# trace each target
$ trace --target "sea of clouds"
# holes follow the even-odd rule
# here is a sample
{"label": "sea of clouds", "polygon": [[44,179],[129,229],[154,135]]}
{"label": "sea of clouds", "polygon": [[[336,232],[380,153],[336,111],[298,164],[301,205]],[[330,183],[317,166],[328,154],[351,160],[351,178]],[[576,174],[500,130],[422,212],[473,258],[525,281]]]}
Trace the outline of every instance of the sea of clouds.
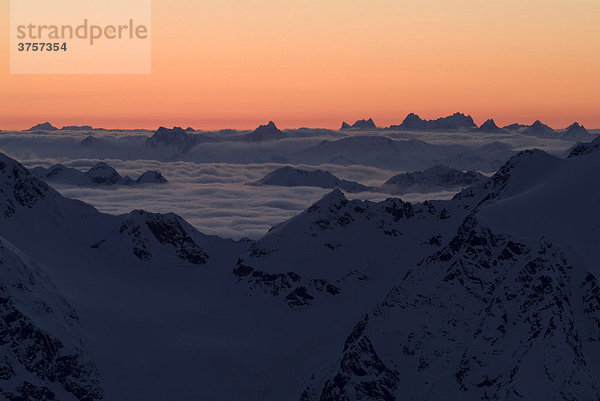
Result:
{"label": "sea of clouds", "polygon": [[[82,200],[94,206],[102,212],[121,215],[137,208],[159,213],[174,212],[181,216],[202,232],[237,239],[245,237],[256,239],[265,234],[271,227],[300,213],[331,190],[322,188],[307,187],[253,186],[247,184],[258,180],[283,164],[224,164],[220,163],[202,164],[187,162],[164,162],[144,160],[129,161],[110,159],[105,161],[121,174],[136,178],[147,170],[159,170],[170,182],[166,184],[151,184],[135,186],[81,187],[58,184],[51,185],[66,197]],[[370,186],[380,185],[398,172],[363,166],[348,166],[324,165],[316,167],[329,171],[340,178],[355,180]],[[431,194],[408,194],[402,198],[411,201],[448,198],[454,196],[453,191]],[[62,161],[64,165],[86,171],[99,160],[91,159],[77,159],[68,162]],[[381,193],[364,192],[355,194],[347,194],[348,198],[365,199],[377,201],[392,196]],[[49,167],[58,161],[52,159],[31,159],[22,162],[29,168],[37,166]],[[300,166],[295,167],[314,169],[315,166]]]}
{"label": "sea of clouds", "polygon": [[[169,156],[162,157],[166,149],[157,149],[157,157],[148,157],[145,141],[153,133],[148,131],[115,133],[94,131],[93,135],[102,142],[93,148],[82,147],[81,142],[91,133],[67,132],[44,134],[16,132],[3,132],[0,136],[0,150],[22,162],[28,168],[39,166],[47,167],[59,163],[85,171],[101,160],[112,166],[123,176],[128,175],[135,179],[146,170],[158,170],[170,181],[166,184],[151,184],[135,186],[93,187],[80,187],[58,184],[52,184],[62,195],[84,201],[107,213],[120,214],[136,209],[163,213],[176,212],[204,233],[233,238],[259,238],[273,226],[292,217],[306,209],[331,190],[311,187],[252,186],[247,184],[258,180],[274,170],[287,164],[276,163],[272,155],[287,155],[316,144],[323,140],[331,140],[331,136],[279,140],[260,144],[224,141],[202,144],[177,160],[167,161]],[[531,148],[540,148],[555,154],[563,153],[574,144],[561,141],[514,135],[482,135],[478,133],[375,133],[397,139],[417,139],[440,145],[455,144],[478,147],[499,142],[510,146],[513,151]],[[391,177],[403,171],[354,164],[348,165],[333,164],[313,165],[293,164],[298,168],[327,170],[339,178],[355,181],[368,186],[378,186]],[[402,200],[415,201],[451,198],[455,192],[403,195]],[[350,198],[377,201],[393,196],[382,193],[365,192],[346,195]]]}

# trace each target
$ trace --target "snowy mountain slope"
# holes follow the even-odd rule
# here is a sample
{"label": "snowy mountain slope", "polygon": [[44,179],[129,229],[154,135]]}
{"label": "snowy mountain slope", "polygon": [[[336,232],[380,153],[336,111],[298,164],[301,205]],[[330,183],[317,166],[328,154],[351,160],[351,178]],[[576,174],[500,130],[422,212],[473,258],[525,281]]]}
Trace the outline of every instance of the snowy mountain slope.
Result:
{"label": "snowy mountain slope", "polygon": [[[499,399],[516,389],[527,399],[543,399],[529,383],[539,380],[549,391],[580,399],[595,395],[598,350],[591,340],[598,337],[599,290],[593,275],[598,254],[593,226],[599,222],[597,184],[593,172],[600,162],[597,152],[563,161],[538,150],[516,154],[490,179],[464,190],[452,200],[411,204],[394,198],[379,202],[349,200],[337,189],[300,214],[278,225],[257,242],[235,242],[202,235],[177,216],[135,211],[123,216],[107,216],[84,204],[61,196],[8,157],[0,158],[0,233],[37,261],[79,312],[91,359],[97,363],[107,399],[216,399],[280,400],[298,397],[306,388],[305,399],[400,399],[405,392],[414,399],[477,398],[486,393]],[[524,366],[510,376],[521,360]],[[507,323],[499,330],[505,311]],[[374,310],[388,294],[387,302]]]}
{"label": "snowy mountain slope", "polygon": [[364,292],[377,295],[378,291],[373,289],[389,285],[390,280],[402,278],[409,266],[438,248],[445,240],[445,236],[454,229],[458,219],[463,217],[459,212],[450,217],[445,209],[437,209],[433,203],[411,205],[398,199],[390,199],[380,202],[347,200],[340,190],[336,189],[311,206],[308,210],[273,228],[241,257],[234,274],[246,286],[272,289],[274,283],[276,288],[265,292],[284,298],[288,296],[294,297],[293,291],[302,291],[305,295],[305,304],[313,304],[311,297],[319,296],[320,287],[335,286],[334,295],[342,298],[353,296],[345,293],[345,287],[351,283],[358,283]]}
{"label": "snowy mountain slope", "polygon": [[600,137],[596,137],[595,139],[588,143],[582,143],[580,142],[575,145],[569,153],[568,157],[574,157],[583,155],[591,153],[599,149],[600,147]]}
{"label": "snowy mountain slope", "polygon": [[442,190],[459,190],[475,184],[481,183],[488,178],[479,173],[474,171],[469,171],[465,172],[440,165],[422,171],[399,174],[386,181],[379,189],[385,192],[393,194],[434,192]]}
{"label": "snowy mountain slope", "polygon": [[395,289],[391,291],[383,303],[358,322],[344,344],[342,356],[329,374],[313,381],[305,391],[302,399],[338,400],[455,399],[475,400],[546,399],[597,400],[600,396],[600,383],[594,373],[600,366],[600,288],[595,278],[554,244],[543,240],[524,242],[491,231],[473,216],[469,216],[448,245],[412,269]]}
{"label": "snowy mountain slope", "polygon": [[273,171],[261,179],[250,184],[255,186],[268,185],[272,185],[293,187],[298,186],[311,186],[323,188],[330,188],[332,189],[337,187],[348,192],[362,192],[371,189],[354,181],[342,180],[327,171],[320,170],[312,171],[298,169],[290,166],[285,166]]}
{"label": "snowy mountain slope", "polygon": [[[65,198],[46,184],[33,176],[28,170],[14,160],[0,154],[0,210],[3,214],[2,235],[6,236],[28,254],[30,248],[38,255],[42,254],[52,260],[55,249],[35,247],[36,243],[47,244],[57,241],[57,249],[65,248],[63,238],[69,242],[67,247],[73,252],[83,251],[87,254],[94,253],[93,257],[97,258],[103,241],[108,241],[114,249],[107,253],[107,257],[117,260],[123,255],[115,250],[120,250],[129,256],[138,256],[137,246],[143,248],[142,244],[152,244],[154,259],[165,258],[162,263],[171,264],[179,259],[187,263],[200,264],[208,258],[206,248],[214,247],[219,250],[230,245],[237,246],[234,242],[202,234],[178,216],[171,214],[165,215],[136,211],[126,215],[114,216],[101,213],[92,207],[82,202]],[[150,260],[151,255],[146,258],[137,258],[141,260]],[[21,227],[11,231],[10,227]],[[37,227],[29,231],[27,227]]]}
{"label": "snowy mountain slope", "polygon": [[[0,154],[0,235],[7,237],[38,263],[57,285],[58,291],[70,300],[79,312],[89,340],[86,349],[98,367],[107,399],[165,399],[167,392],[179,395],[199,372],[212,366],[212,372],[206,372],[207,381],[204,386],[185,390],[190,399],[197,399],[207,393],[216,394],[226,386],[223,377],[241,372],[215,368],[205,358],[216,358],[219,354],[231,364],[238,364],[237,353],[225,358],[226,350],[216,346],[207,351],[194,345],[189,348],[182,345],[194,338],[193,344],[218,342],[239,305],[238,298],[229,294],[236,292],[231,275],[237,256],[250,244],[246,241],[236,242],[202,234],[176,215],[164,215],[135,211],[127,215],[113,216],[100,213],[91,206],[65,198],[36,178],[15,161]],[[166,363],[173,364],[168,373],[163,370]],[[220,321],[214,330],[209,327],[215,320]],[[156,382],[156,375],[162,375],[164,379]],[[208,391],[210,383],[217,388]]]}
{"label": "snowy mountain slope", "polygon": [[493,230],[517,235],[527,238],[537,238],[544,237],[556,243],[564,249],[573,249],[583,261],[586,268],[596,274],[600,274],[600,269],[596,262],[600,259],[600,208],[600,181],[596,172],[600,161],[600,154],[596,152],[583,156],[566,159],[559,159],[540,151],[522,153],[512,158],[490,181],[479,188],[475,187],[461,192],[456,199],[469,207],[477,206],[480,218],[488,224]]}
{"label": "snowy mountain slope", "polygon": [[0,398],[8,400],[71,400],[90,401],[103,398],[96,368],[87,355],[80,337],[81,329],[78,316],[69,303],[57,293],[56,289],[41,272],[39,268],[4,238],[0,238],[0,303],[2,307],[0,313]]}

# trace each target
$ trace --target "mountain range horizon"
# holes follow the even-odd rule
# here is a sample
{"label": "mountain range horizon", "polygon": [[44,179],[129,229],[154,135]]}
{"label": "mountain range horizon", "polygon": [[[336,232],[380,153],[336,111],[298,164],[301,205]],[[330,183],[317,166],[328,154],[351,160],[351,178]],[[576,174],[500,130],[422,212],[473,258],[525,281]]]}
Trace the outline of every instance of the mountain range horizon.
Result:
{"label": "mountain range horizon", "polygon": [[[482,119],[481,125],[477,125],[471,115],[459,111],[449,115],[428,120],[421,119],[418,113],[410,112],[399,125],[392,123],[386,126],[377,126],[373,118],[363,119],[356,120],[352,125],[343,120],[340,130],[357,129],[361,130],[376,129],[401,129],[402,126],[415,121],[430,122],[438,122],[443,120],[462,119],[468,122],[460,128],[484,128],[488,125],[493,124],[496,128],[496,121],[492,118]],[[93,127],[90,125],[65,125],[60,129],[48,121],[36,124],[29,128],[21,129],[20,131],[51,131],[70,130],[74,131],[97,130],[122,130],[117,127],[113,128]],[[508,129],[532,126],[538,124],[543,124],[540,119],[535,119],[530,125],[516,122],[504,125],[498,128]],[[563,128],[552,128],[556,130],[567,130],[573,126],[585,126],[578,121],[573,121],[571,124]],[[123,129],[128,131],[143,130],[156,130],[152,128],[144,127],[146,128],[131,128]],[[188,132],[203,131],[192,127],[188,127],[184,130]],[[300,127],[286,127],[282,129],[288,129],[309,128],[302,124]],[[220,128],[209,130],[209,131],[233,129],[228,127],[224,126]],[[246,131],[252,129],[235,129],[239,131]],[[596,128],[587,128],[593,130],[600,130],[600,127]],[[453,129],[448,127],[437,128],[438,129]],[[19,131],[19,130],[3,130],[6,131]],[[174,124],[173,128],[180,128]],[[311,128],[322,128],[316,126]],[[273,123],[272,119],[269,123]]]}

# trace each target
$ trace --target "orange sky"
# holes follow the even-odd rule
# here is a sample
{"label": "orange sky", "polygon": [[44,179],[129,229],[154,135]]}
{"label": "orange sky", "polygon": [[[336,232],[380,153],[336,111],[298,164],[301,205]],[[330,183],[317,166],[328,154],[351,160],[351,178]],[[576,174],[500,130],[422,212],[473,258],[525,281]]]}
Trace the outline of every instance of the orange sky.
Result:
{"label": "orange sky", "polygon": [[109,128],[155,128],[160,125],[192,126],[198,129],[231,128],[252,128],[271,119],[283,128],[305,126],[338,128],[341,122],[372,116],[380,127],[401,121],[409,111],[429,119],[459,111],[470,113],[478,124],[492,116],[500,125],[515,122],[531,123],[537,118],[558,129],[578,120],[589,128],[600,128],[600,0],[302,0],[222,0],[215,2],[184,0],[153,0],[152,16],[152,75],[9,75],[9,0],[0,0],[0,17],[4,28],[0,30],[0,129],[23,129],[47,120],[57,126],[86,124]]}

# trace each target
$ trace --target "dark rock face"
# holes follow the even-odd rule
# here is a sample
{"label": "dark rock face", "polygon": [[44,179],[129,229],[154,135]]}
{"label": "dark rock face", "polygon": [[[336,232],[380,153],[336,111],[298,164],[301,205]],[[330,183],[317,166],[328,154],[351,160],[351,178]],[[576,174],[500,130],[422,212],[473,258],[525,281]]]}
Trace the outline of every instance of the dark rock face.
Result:
{"label": "dark rock face", "polygon": [[179,221],[175,219],[166,219],[161,215],[151,215],[151,218],[146,221],[147,226],[158,241],[162,244],[172,245],[176,250],[177,255],[181,258],[191,263],[200,265],[206,263],[208,259],[208,255],[199,247],[183,228]]}
{"label": "dark rock face", "polygon": [[[194,240],[183,226],[181,218],[173,214],[159,214],[149,213],[142,210],[135,210],[126,216],[119,229],[119,240],[126,239],[131,245],[133,254],[142,261],[153,259],[154,255],[152,251],[156,249],[156,245],[162,245],[174,249],[177,257],[192,264],[201,265],[207,263],[209,256]],[[108,240],[103,239],[90,246],[95,249],[101,249]]]}
{"label": "dark rock face", "polygon": [[353,328],[344,345],[344,355],[339,363],[338,372],[333,378],[325,383],[319,401],[368,400],[396,401],[395,393],[399,379],[399,373],[385,365],[378,355],[365,332],[367,327],[368,315]]}
{"label": "dark rock face", "polygon": [[0,279],[0,398],[8,400],[60,400],[66,392],[81,401],[89,401],[101,399],[103,395],[98,383],[98,373],[94,365],[86,359],[78,344],[78,340],[73,329],[78,326],[78,317],[65,300],[54,294],[36,268],[27,264],[10,248],[0,238],[0,264],[2,268]]}
{"label": "dark rock face", "polygon": [[569,158],[585,155],[595,152],[600,148],[600,136],[588,143],[579,143],[574,146],[570,153],[568,157]]}
{"label": "dark rock face", "polygon": [[170,129],[164,127],[160,127],[151,137],[146,140],[146,146],[153,148],[161,146],[169,147],[179,152],[185,153],[190,149],[201,142],[205,142],[208,140],[205,136],[185,130],[179,127],[174,127]]}
{"label": "dark rock face", "polygon": [[305,280],[299,275],[293,272],[281,273],[268,273],[254,268],[245,264],[243,260],[239,259],[233,273],[238,279],[238,283],[245,283],[251,293],[258,291],[276,297],[280,297],[291,308],[311,305],[317,295],[325,295],[334,296],[339,294],[342,290],[335,285],[324,279],[317,279]]}
{"label": "dark rock face", "polygon": [[0,210],[5,217],[11,217],[15,212],[17,207],[33,208],[40,200],[45,199],[50,191],[50,189],[45,183],[41,182],[31,175],[28,170],[20,164],[0,153],[0,175],[2,178],[2,187],[0,187]]}
{"label": "dark rock face", "polygon": [[493,233],[471,216],[467,217],[450,243],[410,271],[401,284],[350,333],[336,371],[323,382],[321,397],[305,393],[305,399],[338,400],[367,399],[462,399],[469,400],[492,399],[537,399],[546,394],[561,394],[561,399],[598,399],[600,395],[593,370],[597,361],[588,358],[596,352],[600,338],[600,290],[595,276],[572,264],[557,246],[543,240],[531,243],[525,243]]}
{"label": "dark rock face", "polygon": [[424,131],[430,130],[434,131],[439,130],[450,130],[473,129],[477,128],[471,116],[468,116],[461,113],[456,113],[452,115],[434,120],[423,120],[416,114],[410,112],[400,125],[393,125],[388,128],[390,129]]}

